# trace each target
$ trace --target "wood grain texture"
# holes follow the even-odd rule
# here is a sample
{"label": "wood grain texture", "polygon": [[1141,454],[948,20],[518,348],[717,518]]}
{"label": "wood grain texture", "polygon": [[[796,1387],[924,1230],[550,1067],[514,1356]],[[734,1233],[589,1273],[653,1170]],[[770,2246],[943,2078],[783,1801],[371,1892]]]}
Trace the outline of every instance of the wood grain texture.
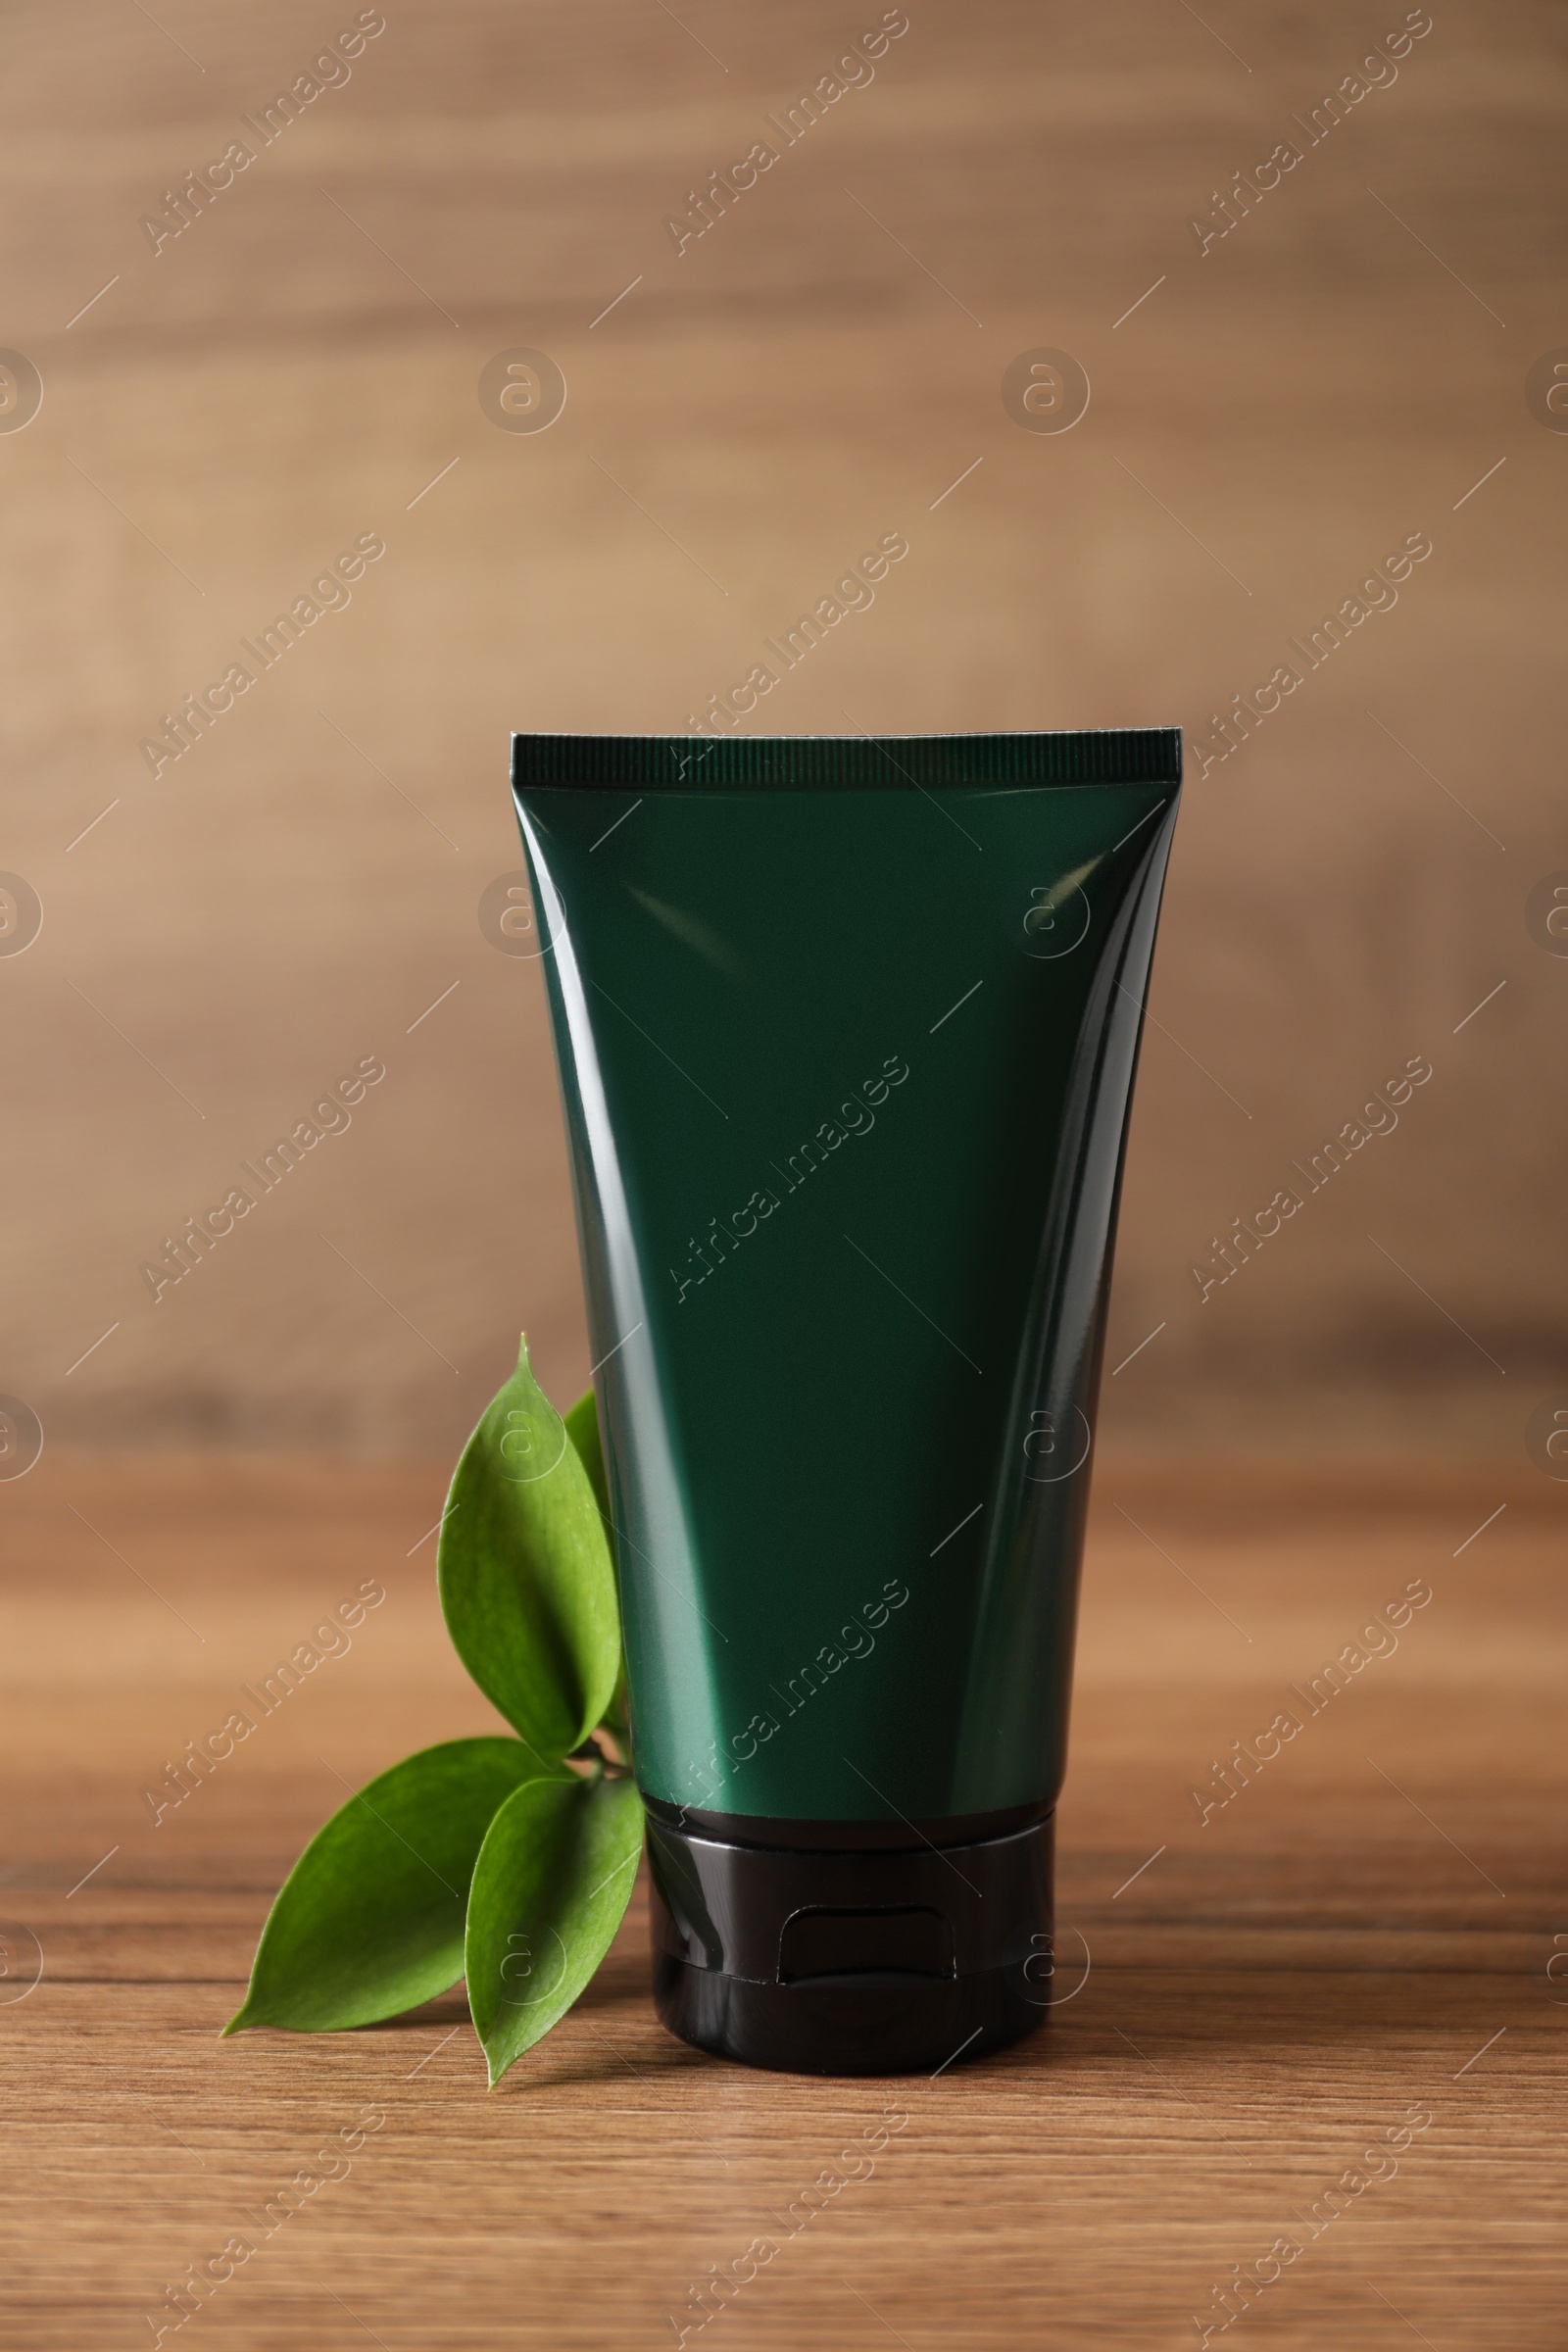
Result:
{"label": "wood grain texture", "polygon": [[[640,1897],[606,1970],[561,2029],[490,2095],[459,1992],[388,2028],[340,2036],[218,2039],[280,1872],[343,1791],[417,1743],[494,1726],[441,1636],[427,1540],[442,1483],[433,1468],[95,1465],[53,1457],[0,1494],[6,1556],[6,2345],[32,2352],[149,2343],[168,2285],[242,2232],[257,2248],[177,2335],[230,2348],[673,2346],[696,2284],[764,2238],[778,2250],[690,2344],[771,2348],[1188,2346],[1227,2278],[1290,2234],[1302,2250],[1226,2333],[1263,2345],[1537,2351],[1568,2340],[1561,2121],[1568,1993],[1546,1971],[1568,1940],[1562,1866],[1563,1495],[1527,1466],[1325,1474],[1223,1464],[1112,1464],[1102,1473],[1091,1539],[1071,1775],[1062,1812],[1060,2004],[1035,2040],[982,2066],[890,2083],[779,2079],[710,2061],[667,2038],[650,2013]],[[388,1596],[191,1798],[154,1824],[141,1791],[365,1578]],[[1413,1579],[1434,1596],[1230,1805],[1201,1824],[1189,1790]],[[290,2219],[265,2224],[268,2203],[367,2109],[385,2119]],[[1331,2221],[1311,2211],[1414,2104],[1432,2122]],[[834,2168],[844,2183],[792,2230],[789,2208]],[[875,2158],[852,2152],[902,2115]]]}
{"label": "wood grain texture", "polygon": [[[885,5],[400,0],[353,68],[157,254],[142,225],[360,14],[361,0],[8,7],[0,129],[6,345],[27,355],[48,389],[34,422],[3,434],[6,869],[25,875],[48,911],[35,946],[4,960],[8,1216],[28,1238],[7,1262],[7,1383],[44,1418],[52,1445],[455,1453],[530,1333],[543,1385],[568,1399],[592,1363],[540,966],[496,952],[476,909],[521,858],[507,781],[510,729],[678,732],[763,662],[781,674],[743,726],[767,733],[1184,725],[1190,775],[1161,925],[1124,1197],[1107,1365],[1163,1329],[1106,1392],[1106,1412],[1142,1446],[1399,1446],[1505,1451],[1561,1369],[1568,1261],[1557,1241],[1568,1091],[1555,1086],[1567,967],[1525,923],[1528,892],[1568,864],[1561,808],[1560,506],[1567,442],[1526,407],[1526,371],[1568,342],[1554,204],[1566,98],[1560,0],[1431,0],[1432,28],[1328,136],[1290,128],[1405,18],[1409,0],[1119,0],[1114,10],[1002,0],[904,9],[910,28],[808,134],[768,130]],[[370,1053],[389,1075],[156,1309],[139,1271]],[[367,529],[388,554],[156,782],[139,749]],[[1191,1274],[1414,1054],[1435,1079],[1206,1306]],[[1090,411],[1062,436],[1023,431],[1000,396],[1005,370],[1042,346],[1069,351],[1093,382]],[[571,388],[550,431],[517,437],[479,405],[480,372],[516,347],[545,349]],[[769,651],[889,531],[910,545],[863,606],[787,670]],[[785,149],[760,183],[682,252],[662,223],[761,137]],[[1309,637],[1414,532],[1434,550],[1330,658]],[[1303,159],[1206,253],[1189,223],[1293,136]],[[1285,662],[1302,685],[1203,778],[1216,719]],[[917,1054],[934,1014],[909,1007],[896,1050]]]}

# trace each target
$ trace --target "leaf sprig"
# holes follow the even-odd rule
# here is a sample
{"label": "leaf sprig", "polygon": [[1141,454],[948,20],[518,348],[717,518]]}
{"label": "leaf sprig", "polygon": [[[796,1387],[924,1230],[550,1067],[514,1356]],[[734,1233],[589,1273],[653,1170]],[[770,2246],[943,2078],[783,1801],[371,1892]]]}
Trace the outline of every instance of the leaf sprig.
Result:
{"label": "leaf sprig", "polygon": [[492,2086],[575,2002],[608,1951],[630,1897],[643,1838],[643,1807],[630,1775],[622,1642],[604,1461],[592,1390],[563,1419],[533,1378],[524,1339],[515,1372],[493,1400],[466,1447],[452,1482],[438,1541],[438,1589],[447,1627],[463,1664],[516,1735],[454,1740],[415,1753],[359,1790],[317,1834],[288,1876],[263,1929],[245,2000],[223,2033],[264,2025],[318,2033],[375,2024],[435,1997],[464,1977]]}

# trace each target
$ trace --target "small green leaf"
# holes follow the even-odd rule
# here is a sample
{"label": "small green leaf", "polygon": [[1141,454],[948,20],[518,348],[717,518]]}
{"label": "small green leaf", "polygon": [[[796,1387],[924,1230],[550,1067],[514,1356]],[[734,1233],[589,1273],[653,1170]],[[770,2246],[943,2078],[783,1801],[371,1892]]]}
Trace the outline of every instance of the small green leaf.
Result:
{"label": "small green leaf", "polygon": [[416,1753],[369,1783],[332,1817],[311,1841],[281,1887],[263,1930],[245,2001],[223,2032],[268,2025],[302,2031],[338,2031],[390,2018],[448,1989],[463,1975],[465,1911],[474,1863],[497,1808],[538,1769],[522,1743],[506,1738],[474,1738],[446,1742]]}
{"label": "small green leaf", "polygon": [[448,1630],[466,1668],[547,1771],[582,1743],[602,1718],[616,1684],[620,1657],[619,1618],[612,1561],[592,1484],[564,1424],[531,1375],[524,1340],[516,1371],[491,1403],[466,1448],[454,1478],[439,1540],[437,1580]]}
{"label": "small green leaf", "polygon": [[[610,1505],[608,1474],[598,1418],[596,1395],[591,1386],[564,1417],[566,1431],[587,1471],[606,1529],[607,1541],[618,1572],[615,1533]],[[623,1649],[615,1687],[601,1722],[613,1735],[623,1758],[629,1759],[631,1751],[624,1653]]]}
{"label": "small green leaf", "polygon": [[530,1781],[506,1800],[490,1825],[474,1870],[467,1914],[466,1969],[470,2009],[486,2053],[492,2087],[514,2061],[555,2026],[586,1986],[612,1941],[632,1892],[643,1835],[643,1806],[633,1781],[597,1775],[566,1786],[552,1780]]}
{"label": "small green leaf", "polygon": [[602,1518],[610,1528],[612,1520],[607,1470],[598,1416],[596,1393],[591,1386],[565,1413],[564,1426],[588,1475]]}

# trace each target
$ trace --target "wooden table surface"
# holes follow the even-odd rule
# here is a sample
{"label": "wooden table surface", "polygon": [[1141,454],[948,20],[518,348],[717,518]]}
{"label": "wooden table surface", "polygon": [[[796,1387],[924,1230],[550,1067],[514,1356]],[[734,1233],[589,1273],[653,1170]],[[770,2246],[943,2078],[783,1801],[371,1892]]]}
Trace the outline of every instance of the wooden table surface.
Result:
{"label": "wooden table surface", "polygon": [[[857,2347],[1184,2346],[1218,2337],[1236,2266],[1255,2281],[1237,2328],[1259,2345],[1529,2349],[1568,2343],[1564,2210],[1568,1897],[1562,1879],[1565,1494],[1525,1463],[1345,1468],[1218,1463],[1102,1465],[1089,1551],[1071,1774],[1061,1813],[1059,2004],[1031,2043],[936,2079],[814,2082],[717,2063],[667,2038],[650,2012],[641,1898],[605,1971],[564,2026],[490,2095],[460,1992],[385,2029],[323,2038],[261,2033],[221,2042],[271,1890],[342,1791],[417,1744],[494,1726],[443,1642],[430,1573],[440,1473],[411,1465],[95,1463],[49,1456],[0,1494],[7,1570],[4,2005],[7,2348],[100,2352],[156,2340],[169,2285],[240,2235],[259,2242],[178,2331],[180,2343],[237,2347]],[[194,1796],[154,1824],[142,1790],[367,1577],[388,1597]],[[1190,1791],[1413,1582],[1432,1595],[1271,1762],[1204,1822]],[[269,2230],[255,2217],[344,2130],[364,2140]],[[757,2272],[702,2328],[693,2288],[736,2267]]]}

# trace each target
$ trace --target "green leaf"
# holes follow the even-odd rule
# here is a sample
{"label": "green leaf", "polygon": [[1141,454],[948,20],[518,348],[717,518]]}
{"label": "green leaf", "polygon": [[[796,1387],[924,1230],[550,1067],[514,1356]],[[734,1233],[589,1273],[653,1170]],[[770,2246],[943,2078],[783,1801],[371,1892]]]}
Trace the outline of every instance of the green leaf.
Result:
{"label": "green leaf", "polygon": [[608,1527],[612,1529],[607,1470],[598,1416],[596,1393],[591,1386],[564,1416],[566,1432],[588,1475],[602,1518]]}
{"label": "green leaf", "polygon": [[[607,1540],[618,1572],[614,1526],[611,1511],[607,1465],[602,1443],[595,1391],[590,1387],[564,1416],[565,1429],[588,1474],[605,1525]],[[623,1758],[630,1758],[630,1740],[624,1653],[623,1647],[616,1682],[601,1722],[613,1735]]]}
{"label": "green leaf", "polygon": [[562,1419],[532,1377],[524,1339],[516,1371],[488,1408],[463,1454],[450,1493],[437,1549],[440,1597],[451,1639],[468,1672],[546,1771],[581,1744],[600,1721],[616,1684],[620,1657],[619,1618],[612,1561],[590,1478]]}
{"label": "green leaf", "polygon": [[339,2030],[379,2022],[445,1992],[463,1975],[465,1911],[474,1863],[497,1808],[538,1769],[520,1742],[501,1737],[459,1740],[420,1750],[372,1781],[330,1819],[306,1848],[277,1895],[260,1939],[246,1999],[223,2033],[264,2025],[306,2031]]}
{"label": "green leaf", "polygon": [[530,1781],[506,1800],[489,1827],[475,1867],[468,1904],[466,1960],[469,2004],[476,2030],[485,2047],[492,2087],[514,2061],[555,2026],[587,1985],[610,1946],[631,1896],[642,1841],[644,1810],[633,1781],[595,1775],[566,1786],[553,1780]]}

